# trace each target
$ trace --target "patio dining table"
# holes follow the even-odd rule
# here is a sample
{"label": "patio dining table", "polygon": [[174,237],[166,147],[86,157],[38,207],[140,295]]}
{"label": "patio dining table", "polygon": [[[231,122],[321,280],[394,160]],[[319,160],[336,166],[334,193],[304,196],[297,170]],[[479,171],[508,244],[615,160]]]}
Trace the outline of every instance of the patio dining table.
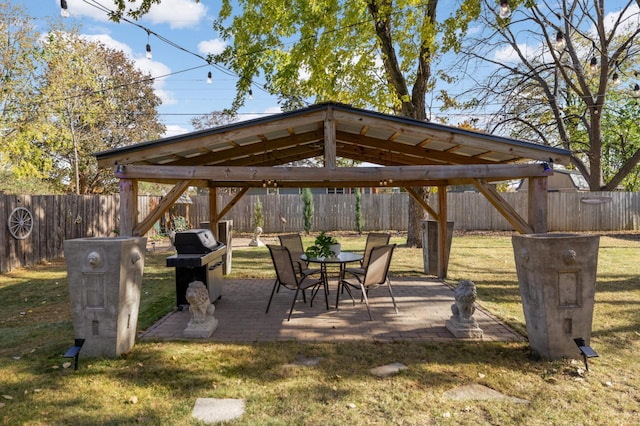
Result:
{"label": "patio dining table", "polygon": [[319,264],[321,269],[321,279],[323,279],[327,289],[328,289],[328,280],[327,265],[339,265],[338,286],[336,292],[336,310],[338,307],[340,292],[339,293],[340,283],[344,277],[345,268],[348,263],[359,262],[363,259],[363,254],[351,252],[340,252],[337,256],[327,257],[307,257],[305,253],[301,255],[301,259],[307,262]]}

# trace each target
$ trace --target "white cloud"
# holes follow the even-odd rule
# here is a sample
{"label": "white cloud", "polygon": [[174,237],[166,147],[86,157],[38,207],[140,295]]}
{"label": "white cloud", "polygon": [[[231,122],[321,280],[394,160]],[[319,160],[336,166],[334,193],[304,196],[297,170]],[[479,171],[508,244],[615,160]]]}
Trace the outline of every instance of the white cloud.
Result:
{"label": "white cloud", "polygon": [[197,47],[199,52],[205,55],[209,55],[210,54],[215,55],[220,53],[221,54],[227,43],[219,39],[212,39],[199,42]]}
{"label": "white cloud", "polygon": [[137,68],[141,70],[143,73],[148,74],[152,77],[154,77],[154,82],[153,86],[156,94],[162,101],[162,105],[171,105],[177,103],[177,101],[171,92],[165,89],[166,79],[162,77],[171,73],[171,69],[163,63],[154,61],[142,56],[134,59],[134,62]]}
{"label": "white cloud", "polygon": [[186,28],[194,26],[201,22],[206,17],[207,9],[203,1],[197,3],[193,0],[162,0],[161,4],[156,4],[151,7],[148,14],[144,18],[150,20],[153,24],[165,23],[169,25],[171,29]]}
{"label": "white cloud", "polygon": [[[109,21],[108,15],[106,13],[102,8],[96,7],[95,3],[91,5],[91,2],[86,2],[82,0],[67,0],[68,10],[70,16],[74,18],[87,17],[97,20],[105,22]],[[110,3],[108,7],[113,8],[113,3]],[[55,3],[60,4],[60,1],[54,0]]]}
{"label": "white cloud", "polygon": [[[154,4],[150,9],[148,13],[140,19],[147,20],[155,24],[168,24],[172,29],[192,27],[198,24],[206,17],[207,9],[203,1],[196,3],[195,0],[162,0],[161,4]],[[105,22],[109,21],[108,12],[104,9],[115,10],[115,6],[112,0],[104,2],[86,2],[83,0],[67,0],[68,7],[68,11],[71,17],[77,18],[86,17]],[[141,4],[140,0],[131,3],[127,0],[126,4],[128,9],[136,9]],[[54,1],[59,4],[59,0]]]}
{"label": "white cloud", "polygon": [[133,52],[130,46],[114,39],[108,34],[94,34],[90,35],[84,34],[80,36],[86,40],[93,42],[101,43],[108,48],[116,50],[121,51],[128,57],[132,59],[133,57]]}
{"label": "white cloud", "polygon": [[193,131],[190,129],[185,128],[179,125],[167,125],[166,130],[163,137],[167,137],[176,136]]}
{"label": "white cloud", "polygon": [[[499,49],[494,53],[493,60],[503,64],[510,63],[520,62],[520,58],[514,49],[509,45],[505,45],[503,48]],[[526,44],[518,44],[518,48],[523,54],[526,58],[531,58],[535,51],[535,49],[530,47]]]}

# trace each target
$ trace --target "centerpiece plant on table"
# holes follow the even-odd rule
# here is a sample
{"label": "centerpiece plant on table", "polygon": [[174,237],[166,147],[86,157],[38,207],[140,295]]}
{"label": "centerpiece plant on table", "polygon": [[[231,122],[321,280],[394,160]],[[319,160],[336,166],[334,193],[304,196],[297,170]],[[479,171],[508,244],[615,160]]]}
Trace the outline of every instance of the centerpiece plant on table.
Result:
{"label": "centerpiece plant on table", "polygon": [[340,250],[338,241],[332,236],[326,235],[325,231],[322,231],[315,240],[313,245],[309,246],[305,251],[307,258],[317,257],[318,258],[326,258],[336,256],[338,255]]}

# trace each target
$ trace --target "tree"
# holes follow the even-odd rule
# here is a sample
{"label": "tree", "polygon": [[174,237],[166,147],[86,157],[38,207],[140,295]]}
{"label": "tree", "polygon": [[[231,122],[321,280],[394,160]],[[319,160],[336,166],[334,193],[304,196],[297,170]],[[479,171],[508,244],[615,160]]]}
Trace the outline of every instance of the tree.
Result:
{"label": "tree", "polygon": [[[398,114],[420,120],[427,120],[426,95],[433,88],[432,62],[441,49],[453,47],[479,9],[476,0],[461,0],[455,10],[447,1],[442,7],[455,12],[440,24],[436,18],[437,0],[415,1],[369,0],[310,2],[306,0],[242,0],[235,2],[224,0],[218,18],[214,22],[214,28],[229,44],[222,53],[212,58],[216,63],[222,63],[239,75],[235,98],[230,109],[235,111],[242,106],[254,80],[263,76],[268,91],[279,96],[288,107],[303,99],[311,99],[316,102],[335,101],[388,113]],[[425,214],[421,206],[412,200],[409,213],[408,245],[421,246],[420,221]],[[144,15],[150,5],[162,0],[143,0],[140,7],[131,12],[132,16]],[[117,0],[119,13],[125,13],[125,0]],[[440,30],[443,38],[436,39]]]}
{"label": "tree", "polygon": [[202,130],[225,125],[237,121],[237,116],[234,114],[229,114],[223,111],[212,111],[211,113],[204,115],[192,118],[191,123],[192,127],[196,130]]}
{"label": "tree", "polygon": [[[479,22],[485,32],[466,39],[460,50],[461,61],[455,67],[469,71],[460,78],[471,79],[478,84],[459,96],[462,105],[473,111],[492,111],[490,132],[501,132],[517,138],[572,150],[571,165],[582,173],[592,190],[615,190],[622,182],[630,189],[639,178],[640,144],[637,122],[638,110],[631,90],[637,74],[640,29],[639,12],[634,0],[623,2],[615,13],[605,14],[603,0],[564,0],[554,3],[523,1],[511,2],[512,14],[506,18],[499,18],[494,2],[485,0]],[[486,79],[474,79],[488,65],[493,70]],[[497,54],[508,49],[513,60],[498,59]]]}
{"label": "tree", "polygon": [[59,188],[75,192],[79,194],[113,192],[117,191],[117,181],[109,170],[98,170],[93,153],[127,145],[143,140],[158,138],[166,130],[158,120],[157,110],[160,100],[154,93],[150,77],[142,74],[122,52],[110,49],[101,44],[87,41],[79,36],[76,30],[66,31],[61,28],[54,28],[46,36],[41,45],[42,71],[37,80],[38,92],[26,111],[28,122],[16,136],[9,151],[14,172],[18,174],[37,176],[55,184]]}
{"label": "tree", "polygon": [[26,108],[36,91],[32,83],[37,64],[37,35],[35,34],[31,18],[27,16],[23,8],[3,1],[0,6],[0,136],[3,140],[0,150],[0,164],[5,164],[9,161],[5,149],[10,143],[15,134],[25,122]]}
{"label": "tree", "polygon": [[362,214],[361,197],[361,193],[360,188],[355,188],[355,198],[356,202],[355,209],[355,223],[356,231],[361,235],[364,227],[364,223]]}
{"label": "tree", "polygon": [[314,205],[312,191],[308,188],[303,188],[301,192],[301,196],[304,204],[303,211],[303,216],[304,230],[306,234],[309,234],[313,227]]}

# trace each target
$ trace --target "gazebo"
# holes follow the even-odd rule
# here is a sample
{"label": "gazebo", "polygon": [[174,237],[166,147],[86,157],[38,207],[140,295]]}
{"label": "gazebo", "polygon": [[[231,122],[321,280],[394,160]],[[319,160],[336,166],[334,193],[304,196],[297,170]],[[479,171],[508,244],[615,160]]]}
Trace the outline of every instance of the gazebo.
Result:
{"label": "gazebo", "polygon": [[[336,103],[322,103],[298,110],[133,145],[95,154],[100,168],[113,168],[120,181],[120,235],[125,236],[143,236],[189,186],[209,187],[209,209],[211,230],[216,233],[216,224],[251,188],[275,184],[279,187],[376,187],[386,182],[404,188],[438,224],[438,276],[444,278],[447,261],[446,256],[447,186],[472,183],[520,234],[545,233],[547,229],[547,177],[553,174],[553,164],[569,165],[569,151],[459,128],[374,112]],[[528,215],[522,218],[491,184],[498,181],[528,178]],[[173,184],[173,188],[145,218],[138,219],[137,197],[139,181]],[[437,186],[438,205],[437,211],[424,202],[414,188],[422,186]],[[218,206],[217,187],[237,187],[242,189],[227,205]],[[288,166],[293,162],[316,157],[323,157],[323,168]],[[338,167],[336,159],[340,157],[357,160],[376,165],[371,167]]]}

